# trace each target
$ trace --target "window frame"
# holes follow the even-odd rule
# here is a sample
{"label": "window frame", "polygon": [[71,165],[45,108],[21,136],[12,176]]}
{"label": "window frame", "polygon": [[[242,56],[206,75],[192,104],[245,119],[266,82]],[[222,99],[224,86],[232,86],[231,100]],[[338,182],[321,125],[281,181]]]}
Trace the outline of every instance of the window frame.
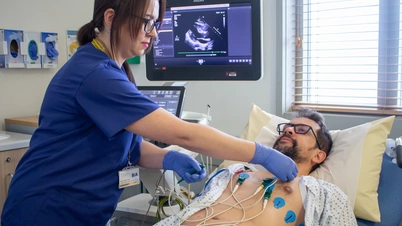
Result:
{"label": "window frame", "polygon": [[[379,58],[379,65],[386,64],[389,62],[394,63],[386,66],[378,66],[378,81],[400,81],[398,82],[379,82],[377,94],[377,108],[358,108],[329,106],[307,105],[322,112],[352,114],[361,113],[369,115],[402,115],[401,96],[401,69],[399,65],[401,62],[399,50],[402,46],[399,40],[401,35],[399,19],[400,13],[399,14],[400,7],[395,7],[395,3],[399,6],[401,0],[380,1],[380,24],[386,24],[389,26],[380,26],[379,57],[386,52],[391,56],[386,58]],[[278,58],[281,59],[281,64],[278,68],[278,81],[282,81],[277,89],[277,95],[282,98],[277,104],[277,113],[283,113],[304,105],[293,105],[295,99],[294,94],[296,94],[294,87],[302,84],[295,82],[294,69],[289,65],[302,64],[302,59],[298,58],[302,53],[296,51],[296,42],[298,41],[293,39],[291,33],[297,35],[302,36],[302,29],[296,29],[296,10],[293,4],[303,4],[304,0],[277,0],[279,14],[277,18],[280,18],[278,25],[278,40],[282,40],[282,47],[277,53]],[[397,21],[398,29],[391,27],[390,23],[384,23],[392,20]],[[394,48],[398,53],[390,51],[388,47],[396,45],[400,48]],[[304,23],[301,17],[300,24]],[[393,97],[389,99],[385,99],[385,97]]]}

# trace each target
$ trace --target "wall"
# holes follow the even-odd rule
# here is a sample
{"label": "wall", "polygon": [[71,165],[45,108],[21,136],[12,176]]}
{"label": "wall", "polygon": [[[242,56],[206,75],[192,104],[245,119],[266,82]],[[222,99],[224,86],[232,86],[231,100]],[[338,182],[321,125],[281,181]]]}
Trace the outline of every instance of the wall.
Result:
{"label": "wall", "polygon": [[[186,85],[187,93],[184,110],[206,113],[208,103],[211,107],[212,121],[210,125],[238,137],[247,121],[249,111],[252,103],[256,103],[264,109],[270,112],[275,112],[275,80],[276,62],[275,58],[276,50],[276,37],[275,33],[276,25],[276,0],[264,0],[263,9],[264,18],[263,45],[263,72],[264,76],[260,81],[254,82],[191,82]],[[69,0],[70,1],[56,0],[52,1],[42,0],[31,1],[27,0],[0,0],[0,28],[39,31],[59,32],[60,54],[59,67],[67,61],[66,50],[66,30],[75,30],[92,19],[93,1]],[[12,69],[0,69],[0,130],[4,129],[4,118],[34,115],[38,113],[45,90],[56,69],[38,69],[34,70]],[[133,72],[138,85],[159,85],[163,82],[151,82],[146,79],[144,58],[142,57],[141,65],[132,65]]]}
{"label": "wall", "polygon": [[[59,67],[67,60],[66,45],[66,30],[75,30],[79,28],[81,24],[88,22],[92,16],[91,12],[93,5],[93,1],[81,1],[77,0],[69,1],[56,0],[56,1],[37,0],[33,1],[25,0],[0,0],[0,28],[32,31],[59,32],[59,44],[60,48]],[[57,70],[55,69],[0,69],[0,130],[4,129],[4,118],[35,115],[39,112],[40,107],[45,90],[51,78]]]}
{"label": "wall", "polygon": [[[287,53],[280,48],[288,41],[283,35],[282,25],[282,0],[264,0],[262,5],[263,17],[263,73],[264,77],[260,81],[254,82],[190,82],[187,86],[187,95],[184,110],[205,113],[207,104],[211,105],[212,126],[233,135],[238,136],[246,123],[251,103],[255,103],[263,109],[271,113],[284,114],[288,108],[291,97],[284,90],[284,83],[292,82],[282,75],[289,74],[282,62]],[[0,0],[0,28],[25,30],[30,31],[50,31],[59,33],[60,52],[59,67],[67,60],[66,51],[66,30],[75,30],[92,18],[93,1],[87,1],[71,0],[67,1],[57,0],[53,1],[39,0],[32,1],[26,0]],[[0,130],[4,129],[4,118],[34,115],[38,113],[46,87],[57,69],[0,69]],[[372,116],[358,117],[354,115],[332,114],[327,117],[328,124],[340,129],[362,122],[370,121],[382,116]],[[141,64],[132,66],[138,85],[159,85],[163,82],[151,82],[146,80],[144,56],[142,57]],[[395,122],[390,137],[394,138],[402,135],[402,120],[398,117]],[[289,23],[286,29],[291,29]],[[289,117],[285,113],[283,117]]]}

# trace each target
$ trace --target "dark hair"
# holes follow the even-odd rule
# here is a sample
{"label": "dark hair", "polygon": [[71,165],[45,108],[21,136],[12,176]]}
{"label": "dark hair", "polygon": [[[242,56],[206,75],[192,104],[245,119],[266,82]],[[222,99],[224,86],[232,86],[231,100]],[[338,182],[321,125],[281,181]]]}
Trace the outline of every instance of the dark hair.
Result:
{"label": "dark hair", "polygon": [[[94,6],[93,19],[88,23],[81,27],[78,32],[77,37],[80,46],[84,45],[96,38],[95,28],[98,28],[100,32],[104,30],[104,12],[110,8],[114,10],[114,16],[111,28],[111,34],[110,43],[112,56],[115,54],[115,46],[117,46],[119,41],[119,33],[121,30],[123,25],[127,23],[130,30],[131,38],[136,40],[139,29],[143,29],[144,21],[137,16],[145,17],[146,11],[150,3],[150,0],[94,0]],[[158,21],[162,22],[166,7],[166,0],[159,0],[160,7],[159,10],[159,17]],[[123,65],[128,77],[131,82],[135,83],[133,74],[126,60]],[[152,47],[153,39],[145,52],[149,52]]]}
{"label": "dark hair", "polygon": [[333,143],[332,138],[325,124],[325,120],[322,114],[316,111],[309,108],[298,108],[300,109],[296,109],[297,115],[296,113],[296,118],[307,118],[316,122],[320,127],[320,129],[316,131],[317,138],[320,144],[321,148],[321,150],[325,152],[327,156],[328,156],[331,149]]}

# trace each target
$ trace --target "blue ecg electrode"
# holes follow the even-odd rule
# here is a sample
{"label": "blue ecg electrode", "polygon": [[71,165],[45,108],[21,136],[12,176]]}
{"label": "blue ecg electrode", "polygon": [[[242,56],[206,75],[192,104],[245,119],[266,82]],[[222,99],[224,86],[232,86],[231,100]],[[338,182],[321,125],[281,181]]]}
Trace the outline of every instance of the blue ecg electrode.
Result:
{"label": "blue ecg electrode", "polygon": [[274,207],[277,209],[282,208],[286,204],[284,199],[280,197],[276,197],[273,202],[274,203]]}
{"label": "blue ecg electrode", "polygon": [[292,223],[296,221],[296,214],[291,210],[289,210],[286,215],[284,219],[285,223]]}

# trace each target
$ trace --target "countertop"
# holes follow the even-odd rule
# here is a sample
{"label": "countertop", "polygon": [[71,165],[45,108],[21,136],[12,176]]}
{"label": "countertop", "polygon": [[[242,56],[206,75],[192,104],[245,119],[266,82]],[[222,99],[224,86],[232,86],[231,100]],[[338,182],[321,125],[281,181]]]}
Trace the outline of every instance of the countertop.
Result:
{"label": "countertop", "polygon": [[30,126],[38,127],[38,117],[37,115],[35,116],[20,117],[10,118],[5,118],[4,120],[6,123],[15,124]]}
{"label": "countertop", "polygon": [[[29,147],[29,143],[31,138],[31,135],[19,133],[10,132],[6,131],[0,131],[0,151],[4,151],[9,150],[22,148]],[[4,140],[5,137],[9,137],[5,139]]]}

